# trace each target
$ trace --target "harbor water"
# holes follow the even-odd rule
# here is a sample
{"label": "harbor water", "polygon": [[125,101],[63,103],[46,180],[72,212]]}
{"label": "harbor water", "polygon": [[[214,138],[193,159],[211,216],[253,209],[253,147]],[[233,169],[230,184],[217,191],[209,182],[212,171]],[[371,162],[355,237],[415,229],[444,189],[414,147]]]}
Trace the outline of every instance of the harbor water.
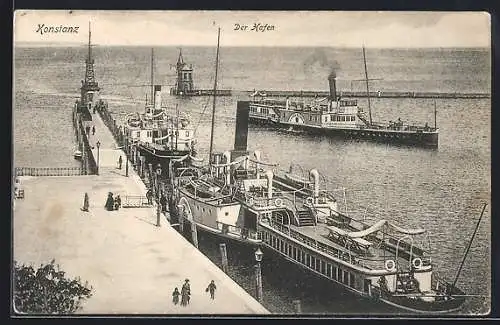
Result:
{"label": "harbor water", "polygon": [[[489,99],[378,99],[371,99],[373,121],[394,121],[399,118],[410,123],[434,125],[434,104],[437,109],[437,125],[440,129],[438,149],[426,149],[359,141],[306,136],[251,127],[248,138],[249,149],[262,151],[264,159],[279,163],[281,168],[288,169],[291,163],[300,165],[305,174],[310,168],[317,168],[327,181],[330,189],[345,188],[349,211],[363,211],[359,216],[368,220],[383,218],[407,227],[425,227],[429,232],[435,270],[441,276],[453,280],[484,203],[491,203],[491,104]],[[86,47],[15,48],[13,125],[14,165],[18,167],[56,167],[79,166],[72,156],[75,144],[71,121],[71,109],[79,94],[80,81],[84,76]],[[328,90],[327,78],[330,62],[337,61],[337,90],[362,91],[365,84],[349,80],[364,78],[361,49],[305,48],[221,48],[219,89],[233,89],[235,96],[218,98],[216,112],[215,149],[222,151],[233,148],[236,101],[249,98],[238,90],[265,89]],[[453,92],[490,92],[490,52],[484,49],[366,49],[369,78],[383,79],[371,82],[371,90]],[[301,299],[303,313],[336,314],[368,314],[391,313],[395,310],[354,297],[335,286],[329,286],[300,270],[276,259],[267,251],[263,263],[264,305],[272,312],[293,313],[293,300]],[[149,82],[150,49],[141,47],[98,47],[94,48],[96,77],[101,88],[101,98],[108,101],[110,111],[122,121],[128,113],[142,111]],[[490,304],[491,268],[490,210],[488,206],[457,283],[464,292],[477,296],[470,298],[461,313],[466,314],[488,313]],[[197,149],[200,157],[207,158],[209,141],[212,98],[206,97],[179,99],[167,95],[174,84],[178,49],[173,47],[155,48],[155,82],[163,86],[163,103],[174,113],[177,105],[180,111],[189,113],[198,138]],[[215,48],[189,47],[183,49],[184,60],[193,65],[195,87],[205,89],[213,87]],[[253,294],[253,254],[251,250],[228,243],[231,274],[242,287]],[[215,262],[219,263],[218,239],[201,237],[201,250]],[[367,110],[367,99],[359,99],[359,104]]]}

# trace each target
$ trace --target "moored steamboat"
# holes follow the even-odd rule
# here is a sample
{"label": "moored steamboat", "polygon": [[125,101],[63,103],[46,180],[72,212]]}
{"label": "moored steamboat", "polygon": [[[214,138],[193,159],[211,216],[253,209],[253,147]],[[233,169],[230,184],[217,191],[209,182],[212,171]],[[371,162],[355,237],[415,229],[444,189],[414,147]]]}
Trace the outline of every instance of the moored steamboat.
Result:
{"label": "moored steamboat", "polygon": [[[166,107],[162,105],[162,98],[161,85],[151,85],[151,99],[150,103],[146,102],[144,113],[133,113],[128,115],[124,129],[127,139],[138,150],[140,155],[145,157],[147,162],[156,166],[158,164],[162,165],[162,170],[167,171],[170,160],[185,156],[192,157],[195,155],[195,139],[194,130],[191,128],[189,115],[176,109],[174,114],[168,114]],[[151,71],[153,71],[153,54],[152,52]],[[153,82],[153,72],[150,80]]]}
{"label": "moored steamboat", "polygon": [[[328,190],[321,182],[320,173],[314,169],[304,176],[292,168],[287,171],[279,170],[276,165],[262,160],[259,152],[250,153],[246,147],[245,120],[249,103],[239,102],[235,146],[234,150],[221,153],[213,153],[208,167],[202,168],[191,166],[192,171],[189,176],[181,175],[172,180],[174,190],[172,199],[176,208],[174,212],[182,221],[186,220],[204,233],[271,250],[283,258],[329,281],[337,284],[360,296],[375,299],[408,311],[431,314],[451,312],[460,308],[465,301],[464,292],[435,275],[430,252],[430,246],[425,229],[406,229],[388,220],[378,220],[371,223],[364,222],[361,216],[353,217],[342,208],[345,198],[337,199],[335,190]],[[175,169],[175,160],[170,166]]]}

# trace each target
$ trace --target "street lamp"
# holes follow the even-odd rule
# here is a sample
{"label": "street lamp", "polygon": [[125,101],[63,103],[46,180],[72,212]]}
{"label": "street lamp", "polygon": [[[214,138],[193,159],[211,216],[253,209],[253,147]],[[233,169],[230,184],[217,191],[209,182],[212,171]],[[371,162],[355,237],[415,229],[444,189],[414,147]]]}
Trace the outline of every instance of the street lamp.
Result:
{"label": "street lamp", "polygon": [[124,176],[128,177],[129,176],[128,173],[129,155],[129,150],[128,139],[129,138],[125,137],[125,146],[126,162],[126,169],[125,167],[126,175]]}
{"label": "street lamp", "polygon": [[255,272],[256,280],[256,286],[257,300],[262,303],[263,295],[262,282],[261,267],[261,263],[263,256],[263,252],[262,252],[259,247],[255,252],[255,259],[257,263],[255,267],[256,274]]}
{"label": "street lamp", "polygon": [[99,149],[101,144],[98,140],[96,144],[97,148],[97,175],[99,175],[99,155],[100,151]]}
{"label": "street lamp", "polygon": [[156,226],[159,227],[160,227],[160,217],[161,211],[160,192],[160,184],[159,180],[162,172],[161,165],[162,164],[158,164],[156,170],[156,184],[157,190],[156,188],[157,200],[157,221]]}

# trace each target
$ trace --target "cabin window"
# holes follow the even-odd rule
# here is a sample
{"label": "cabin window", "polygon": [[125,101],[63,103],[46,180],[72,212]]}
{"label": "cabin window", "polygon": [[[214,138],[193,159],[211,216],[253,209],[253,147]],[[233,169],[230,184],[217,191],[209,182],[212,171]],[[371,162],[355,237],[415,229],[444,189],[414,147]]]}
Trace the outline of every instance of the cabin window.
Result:
{"label": "cabin window", "polygon": [[351,116],[351,121],[355,121],[355,116]]}
{"label": "cabin window", "polygon": [[338,276],[339,268],[335,266],[333,266],[332,274],[332,278],[335,278],[333,279],[338,280]]}
{"label": "cabin window", "polygon": [[318,258],[314,259],[316,260],[315,263],[316,261],[315,266],[315,270],[319,272],[321,272],[321,262],[320,264],[321,260]]}
{"label": "cabin window", "polygon": [[304,252],[301,250],[300,249],[298,253],[299,255],[299,262],[303,264],[304,262]]}
{"label": "cabin window", "polygon": [[202,208],[202,211],[205,212],[205,208]]}
{"label": "cabin window", "polygon": [[326,269],[326,265],[324,261],[322,259],[321,262],[321,273],[327,275]]}
{"label": "cabin window", "polygon": [[298,117],[296,117],[295,120],[296,123],[300,122],[299,121]]}
{"label": "cabin window", "polygon": [[348,277],[349,273],[346,271],[342,271],[342,283],[347,284],[348,284]]}
{"label": "cabin window", "polygon": [[309,116],[309,121],[313,120],[312,119],[312,116],[310,114]]}
{"label": "cabin window", "polygon": [[227,212],[225,212],[225,216],[228,216],[230,214]]}
{"label": "cabin window", "polygon": [[326,273],[328,277],[332,278],[332,265],[329,263],[327,263],[326,268]]}
{"label": "cabin window", "polygon": [[282,252],[282,249],[283,243],[281,239],[277,239],[279,240],[279,251]]}
{"label": "cabin window", "polygon": [[310,262],[309,263],[310,259],[309,261],[309,255],[308,253],[304,253],[305,258],[304,261],[304,265],[309,266]]}
{"label": "cabin window", "polygon": [[349,273],[349,286],[354,287],[355,285],[355,275],[353,273]]}
{"label": "cabin window", "polygon": [[297,260],[297,249],[294,245],[293,250],[293,259],[296,260]]}
{"label": "cabin window", "polygon": [[290,244],[287,245],[288,250],[287,248],[287,254],[288,256],[292,256],[292,248]]}

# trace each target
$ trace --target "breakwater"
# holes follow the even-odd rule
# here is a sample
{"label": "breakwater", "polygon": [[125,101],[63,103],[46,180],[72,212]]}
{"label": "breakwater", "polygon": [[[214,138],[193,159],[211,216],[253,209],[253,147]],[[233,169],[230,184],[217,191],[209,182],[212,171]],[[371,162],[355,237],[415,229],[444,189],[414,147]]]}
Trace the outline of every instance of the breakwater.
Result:
{"label": "breakwater", "polygon": [[78,112],[78,105],[79,104],[75,103],[72,114],[72,120],[76,138],[78,147],[82,154],[81,160],[82,164],[82,175],[93,175],[98,173],[98,169],[97,164],[94,157],[92,153],[92,148],[89,143],[88,134],[90,127],[88,124],[88,120],[86,120],[84,125],[82,114]]}
{"label": "breakwater", "polygon": [[[414,92],[380,91],[375,92],[370,92],[369,97],[375,98],[421,98],[444,99],[482,99],[491,97],[491,93],[486,93],[434,92]],[[235,94],[244,94],[250,96],[256,95],[271,97],[316,97],[320,98],[329,96],[329,91],[297,90],[227,90],[217,90],[217,96],[231,96]],[[171,95],[187,97],[208,96],[213,96],[214,92],[208,89],[200,89],[185,93],[178,93],[171,91]],[[366,92],[342,91],[337,94],[341,97],[364,98],[368,97],[367,93]]]}
{"label": "breakwater", "polygon": [[[370,92],[368,97],[378,98],[432,98],[459,99],[457,98],[466,99],[476,99],[489,98],[492,96],[488,93],[462,93],[454,92],[456,93],[434,92],[406,92],[384,91],[379,91],[375,92]],[[305,91],[283,90],[261,90],[255,91],[247,91],[248,96],[255,94],[260,96],[279,97],[327,97],[331,95],[328,91]],[[341,91],[337,93],[341,97],[368,98],[367,92]]]}

